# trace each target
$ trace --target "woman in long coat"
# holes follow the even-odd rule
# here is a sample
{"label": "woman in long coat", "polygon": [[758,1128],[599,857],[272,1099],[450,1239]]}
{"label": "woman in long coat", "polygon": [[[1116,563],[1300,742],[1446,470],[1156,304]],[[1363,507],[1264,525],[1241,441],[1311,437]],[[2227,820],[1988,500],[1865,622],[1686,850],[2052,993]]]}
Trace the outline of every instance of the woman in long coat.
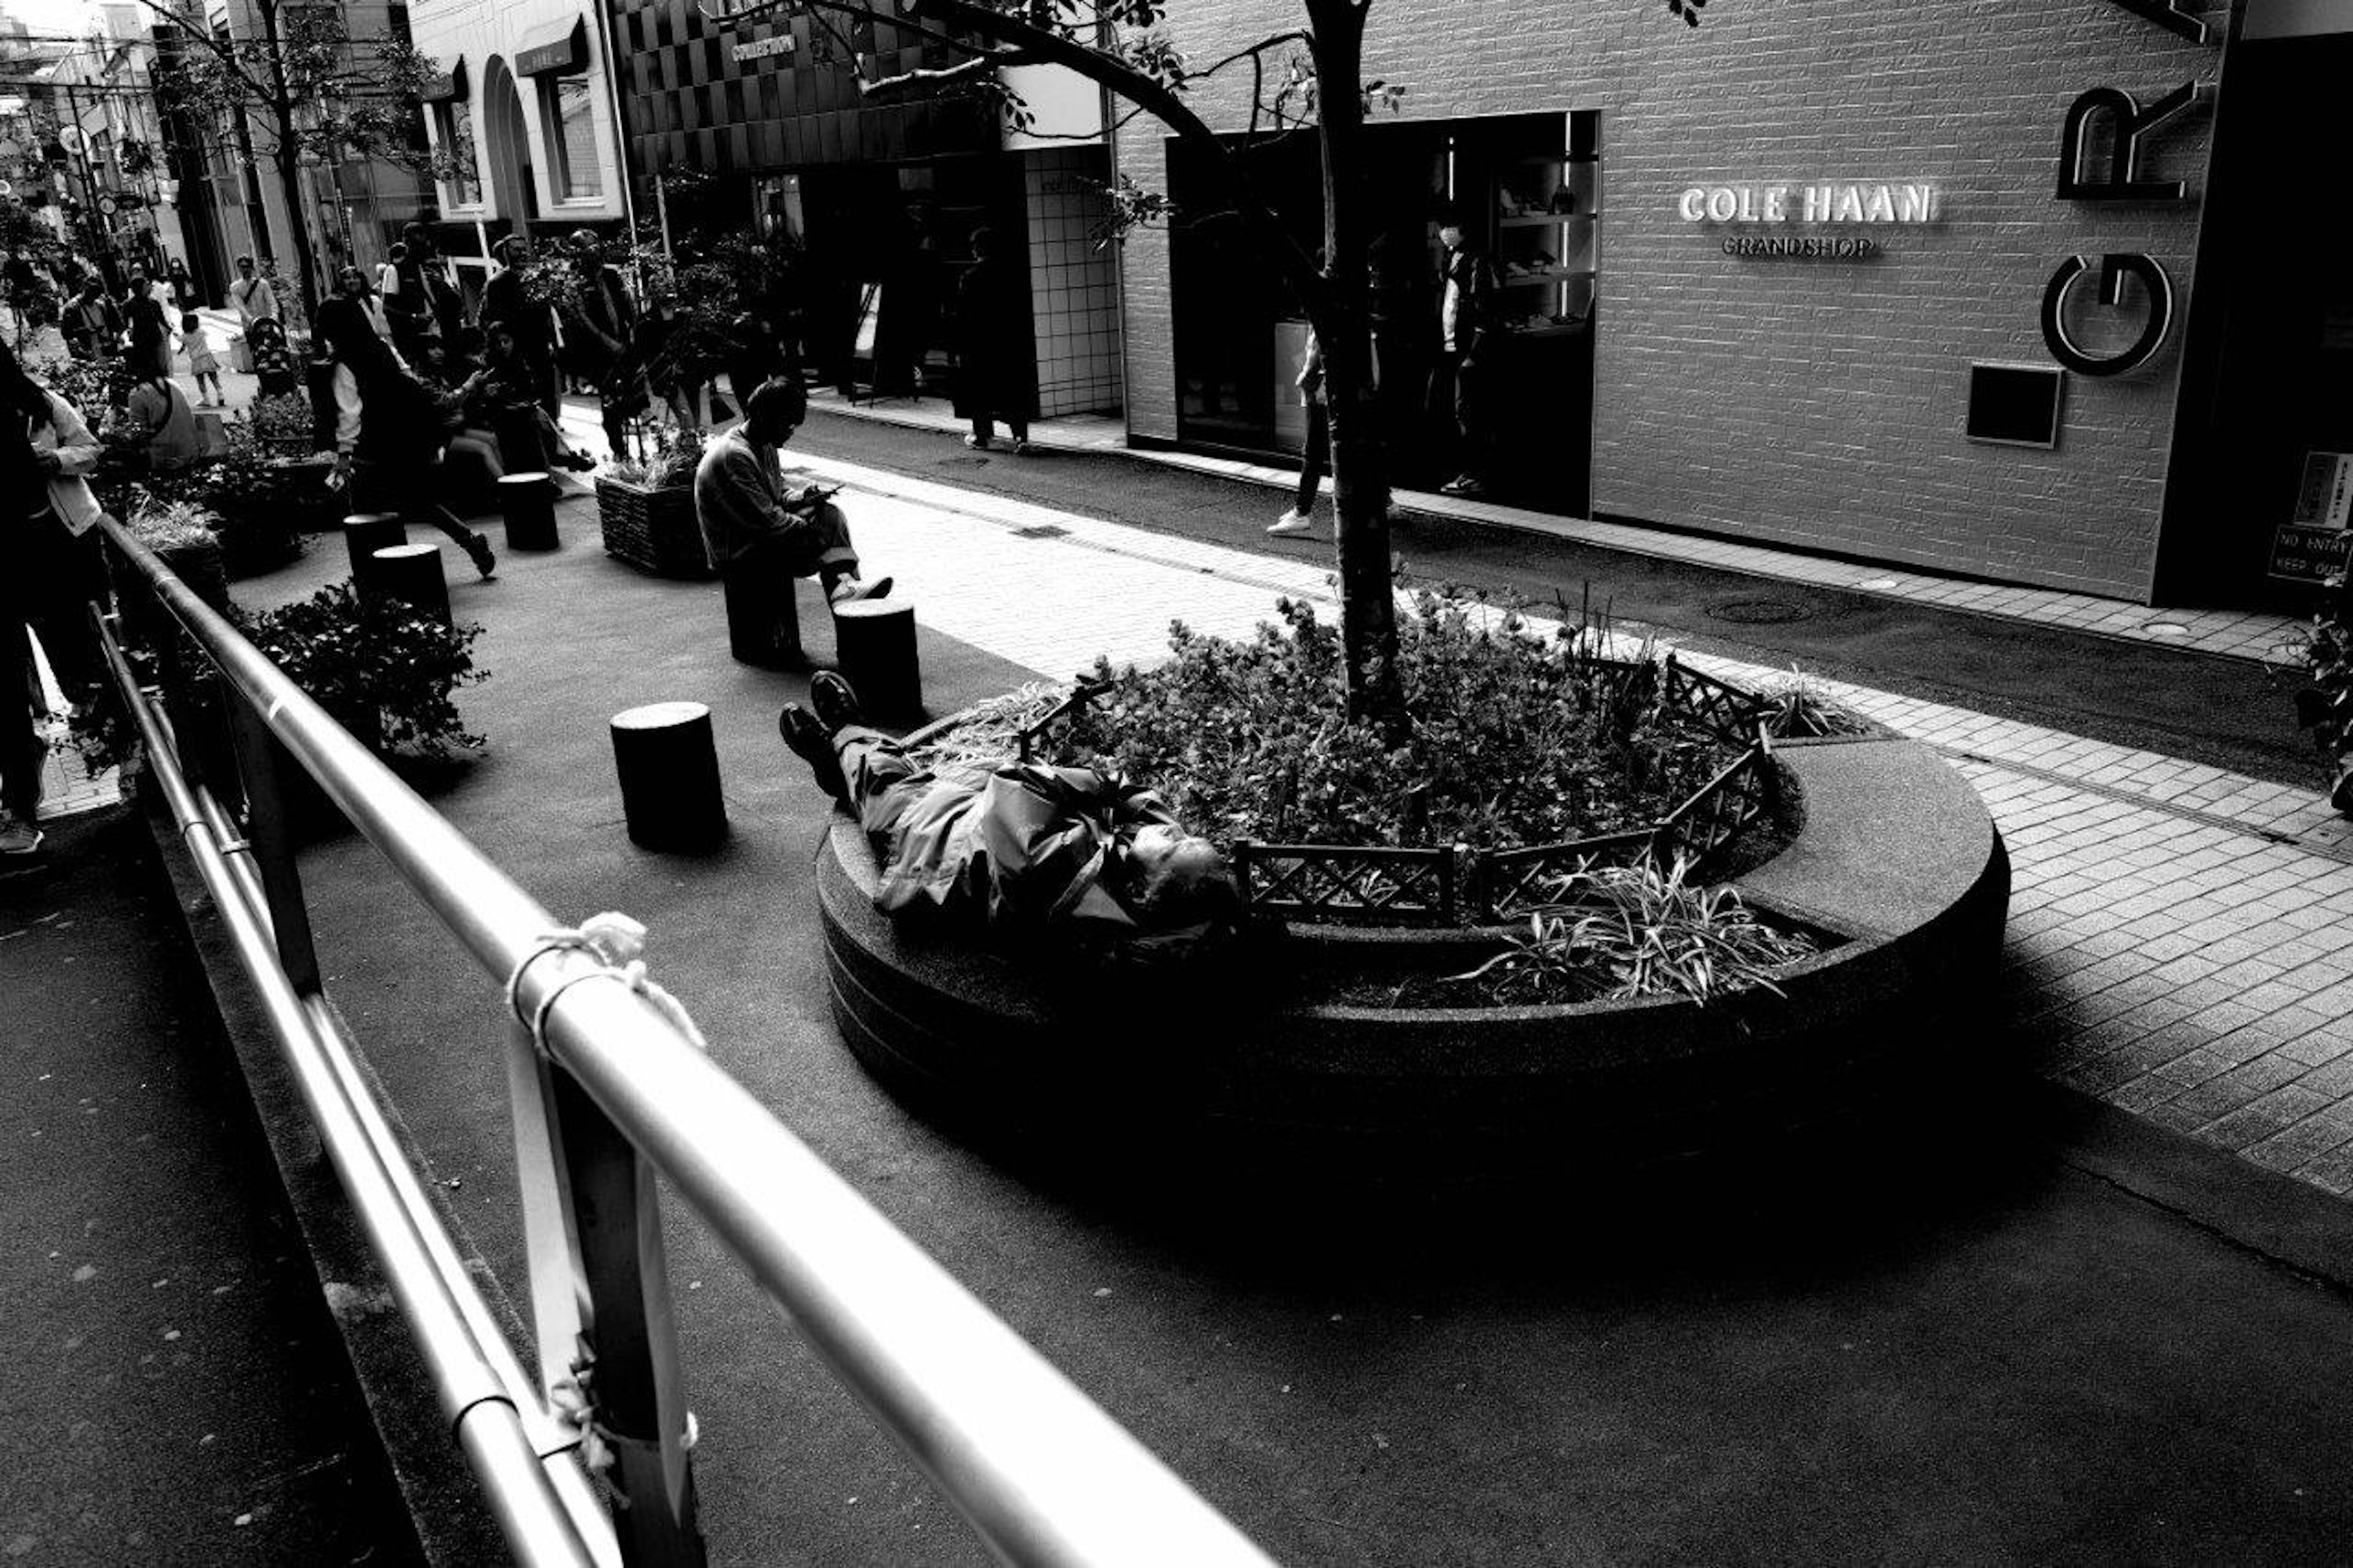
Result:
{"label": "woman in long coat", "polygon": [[987,450],[994,440],[996,420],[1002,419],[1010,432],[1016,455],[1029,452],[1029,417],[1033,400],[1034,352],[1029,328],[1026,272],[998,257],[992,230],[982,226],[971,236],[975,260],[959,281],[955,307],[959,354],[955,411],[972,424],[965,446]]}

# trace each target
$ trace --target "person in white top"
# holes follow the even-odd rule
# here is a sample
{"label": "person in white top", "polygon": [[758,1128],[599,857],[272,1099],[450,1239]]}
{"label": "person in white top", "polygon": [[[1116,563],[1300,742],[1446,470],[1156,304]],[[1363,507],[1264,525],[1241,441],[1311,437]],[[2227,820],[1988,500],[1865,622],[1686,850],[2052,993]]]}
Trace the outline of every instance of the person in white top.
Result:
{"label": "person in white top", "polygon": [[237,261],[239,278],[228,287],[229,300],[237,315],[240,334],[247,332],[257,321],[280,319],[280,307],[272,286],[267,279],[258,276],[253,257],[241,255]]}

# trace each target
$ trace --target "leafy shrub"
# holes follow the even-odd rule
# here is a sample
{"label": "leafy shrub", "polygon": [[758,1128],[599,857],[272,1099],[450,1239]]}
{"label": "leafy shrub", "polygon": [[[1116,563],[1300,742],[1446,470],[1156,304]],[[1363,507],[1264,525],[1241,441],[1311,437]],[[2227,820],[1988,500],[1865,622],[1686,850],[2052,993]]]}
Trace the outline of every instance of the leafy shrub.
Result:
{"label": "leafy shrub", "polygon": [[2348,597],[2345,575],[2329,578],[2327,598],[2299,642],[2284,645],[2278,650],[2302,669],[2307,681],[2294,693],[2297,727],[2310,731],[2331,779],[2329,799],[2333,808],[2353,816],[2353,597]]}
{"label": "leafy shrub", "polygon": [[314,442],[316,426],[309,395],[300,391],[289,391],[256,399],[248,411],[249,428],[254,440],[273,447],[299,447],[307,451]]}
{"label": "leafy shrub", "polygon": [[1223,844],[1243,837],[1280,842],[1519,845],[1558,842],[1651,825],[1685,799],[1738,754],[1663,702],[1663,666],[1649,653],[1624,664],[1591,656],[1602,641],[1568,633],[1547,642],[1526,633],[1517,617],[1453,595],[1424,591],[1399,626],[1399,669],[1410,726],[1397,738],[1346,718],[1338,633],[1303,602],[1279,601],[1284,627],[1263,624],[1250,642],[1237,643],[1172,626],[1173,660],[1150,671],[1096,669],[1107,690],[1076,715],[1058,747],[1062,759],[1118,771],[1157,787],[1189,826]]}
{"label": "leafy shrub", "polygon": [[1550,905],[1531,914],[1529,932],[1477,969],[1448,979],[1475,984],[1486,999],[1497,1005],[1554,1004],[1657,995],[1681,995],[1703,1004],[1717,996],[1759,986],[1779,994],[1771,972],[1817,952],[1811,939],[1761,923],[1731,887],[1694,887],[1687,881],[1688,864],[1680,858],[1663,873],[1652,863],[1566,873],[1547,889]]}
{"label": "leafy shrub", "polygon": [[[340,719],[374,713],[380,719],[380,749],[441,760],[457,749],[479,749],[484,739],[465,730],[451,694],[457,688],[484,679],[470,651],[481,628],[472,624],[451,629],[396,602],[379,605],[363,603],[347,581],[325,586],[311,598],[254,616],[234,613],[242,633],[306,693]],[[361,740],[373,740],[363,723]]]}

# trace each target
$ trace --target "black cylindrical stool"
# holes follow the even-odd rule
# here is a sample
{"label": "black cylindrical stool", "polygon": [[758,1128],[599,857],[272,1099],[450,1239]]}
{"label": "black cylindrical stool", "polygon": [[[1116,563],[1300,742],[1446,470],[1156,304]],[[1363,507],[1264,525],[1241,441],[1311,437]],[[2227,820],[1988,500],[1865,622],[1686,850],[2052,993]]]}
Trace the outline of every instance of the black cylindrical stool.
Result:
{"label": "black cylindrical stool", "polygon": [[834,607],[838,662],[841,672],[855,688],[866,710],[877,718],[911,721],[921,717],[923,700],[913,606],[910,598],[894,596],[847,602]]}
{"label": "black cylindrical stool", "polygon": [[508,546],[514,551],[553,551],[560,546],[554,510],[554,489],[547,474],[541,472],[509,473],[497,481]]}
{"label": "black cylindrical stool", "polygon": [[737,661],[765,668],[793,668],[807,662],[801,645],[794,579],[772,567],[722,569],[723,595],[732,657]]}
{"label": "black cylindrical stool", "polygon": [[364,593],[375,566],[372,556],[378,550],[407,543],[405,525],[399,514],[376,512],[347,515],[343,521],[342,529],[351,564],[351,573],[354,589]]}
{"label": "black cylindrical stool", "polygon": [[371,594],[379,600],[405,602],[422,618],[436,620],[446,626],[455,624],[438,545],[417,543],[393,546],[375,552]]}
{"label": "black cylindrical stool", "polygon": [[654,850],[691,852],[712,848],[726,838],[727,829],[710,709],[700,703],[671,700],[628,710],[612,718],[610,729],[628,836],[639,846]]}

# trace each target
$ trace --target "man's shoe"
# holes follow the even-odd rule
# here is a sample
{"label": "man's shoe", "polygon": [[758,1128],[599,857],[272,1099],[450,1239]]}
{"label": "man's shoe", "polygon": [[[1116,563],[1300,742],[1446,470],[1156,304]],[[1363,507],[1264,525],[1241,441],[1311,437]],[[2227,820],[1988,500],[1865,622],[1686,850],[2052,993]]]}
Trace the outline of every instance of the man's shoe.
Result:
{"label": "man's shoe", "polygon": [[1032,455],[1034,448],[1031,442],[1026,438],[1021,438],[1015,441],[1011,448],[1012,453],[1017,456],[1024,456]]}
{"label": "man's shoe", "polygon": [[884,576],[869,583],[851,577],[843,577],[838,581],[828,595],[829,604],[836,606],[860,600],[887,597],[893,585],[893,578]]}
{"label": "man's shoe", "polygon": [[966,447],[980,450],[989,449],[990,441],[975,435],[967,434],[963,438],[963,443]]}
{"label": "man's shoe", "polygon": [[810,700],[816,720],[828,737],[846,727],[864,724],[862,705],[851,683],[836,670],[822,670],[813,676],[810,684]]}
{"label": "man's shoe", "polygon": [[1481,496],[1486,491],[1482,481],[1474,475],[1465,473],[1441,486],[1440,490],[1443,494],[1470,498]]}
{"label": "man's shoe", "polygon": [[44,834],[28,821],[8,813],[0,813],[0,855],[20,856],[34,853],[43,841]]}
{"label": "man's shoe", "polygon": [[1295,508],[1286,511],[1264,531],[1271,536],[1284,537],[1310,534],[1314,529],[1310,517]]}
{"label": "man's shoe", "polygon": [[486,536],[478,531],[471,534],[465,540],[463,547],[482,580],[488,581],[494,575],[496,558],[493,551]]}
{"label": "man's shoe", "polygon": [[799,703],[787,703],[780,712],[778,722],[779,733],[790,751],[808,764],[818,784],[837,800],[847,803],[847,785],[825,724]]}

